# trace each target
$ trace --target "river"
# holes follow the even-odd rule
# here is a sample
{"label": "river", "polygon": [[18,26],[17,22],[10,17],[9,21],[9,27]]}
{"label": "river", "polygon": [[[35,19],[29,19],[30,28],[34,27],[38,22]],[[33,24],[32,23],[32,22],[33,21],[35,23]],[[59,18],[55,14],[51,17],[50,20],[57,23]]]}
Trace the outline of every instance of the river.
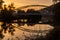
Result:
{"label": "river", "polygon": [[[54,29],[54,27],[48,24],[36,24],[33,26],[27,26],[27,24],[23,25],[25,26],[16,27],[19,25],[16,23],[11,24],[15,26],[15,30],[14,35],[13,37],[10,33],[6,32],[8,33],[4,34],[6,36],[1,40],[25,40],[25,37],[29,37],[32,38],[29,36],[33,36],[31,37],[35,38],[37,37],[33,35],[38,35],[42,36],[40,35],[46,36],[47,32],[48,34],[50,30]],[[1,22],[0,22],[0,25],[3,23]],[[35,32],[36,30],[39,32]],[[28,32],[28,30],[29,30],[29,31]],[[40,31],[41,31],[41,32],[40,33]],[[0,26],[0,27],[1,27],[1,26]],[[35,30],[35,31],[34,31],[34,30]]]}

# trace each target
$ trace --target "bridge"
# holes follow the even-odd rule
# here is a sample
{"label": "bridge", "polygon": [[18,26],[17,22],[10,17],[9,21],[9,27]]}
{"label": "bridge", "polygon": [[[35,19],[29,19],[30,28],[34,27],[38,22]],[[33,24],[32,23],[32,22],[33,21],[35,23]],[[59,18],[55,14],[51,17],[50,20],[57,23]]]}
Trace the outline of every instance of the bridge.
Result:
{"label": "bridge", "polygon": [[[21,9],[29,8],[29,7],[40,7],[40,9],[36,11],[36,13],[35,12],[32,12],[32,13],[23,12],[23,13],[21,11],[17,13],[15,15],[13,15],[14,13],[13,12],[11,17],[0,17],[0,21],[3,21],[4,22],[5,21],[5,22],[10,22],[10,23],[38,23],[39,24],[39,23],[42,23],[43,24],[43,23],[48,23],[48,22],[44,22],[42,23],[41,19],[42,19],[42,16],[46,17],[47,16],[48,17],[50,15],[50,16],[53,16],[53,14],[51,15],[51,11],[46,10],[46,8],[48,8],[49,6],[45,6],[45,5],[27,5],[27,6],[24,6],[19,8],[16,8],[21,10]],[[14,21],[14,20],[17,20],[17,21]],[[49,13],[50,13],[50,14]],[[37,20],[38,19],[38,20]],[[44,19],[43,19],[44,20]]]}
{"label": "bridge", "polygon": [[26,5],[28,6],[23,6],[16,9],[22,9],[30,7],[37,7],[35,6],[40,7],[48,7],[50,6],[40,5]]}

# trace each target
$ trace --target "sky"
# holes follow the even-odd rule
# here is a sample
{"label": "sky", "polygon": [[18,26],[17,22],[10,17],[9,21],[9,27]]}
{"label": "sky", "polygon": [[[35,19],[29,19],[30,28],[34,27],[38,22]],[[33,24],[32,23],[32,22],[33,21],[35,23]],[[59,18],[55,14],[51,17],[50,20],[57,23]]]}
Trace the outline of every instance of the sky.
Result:
{"label": "sky", "polygon": [[29,5],[47,5],[48,6],[52,4],[52,0],[4,0],[5,3],[3,4],[8,4],[6,5],[13,3],[15,4],[15,7],[19,7]]}

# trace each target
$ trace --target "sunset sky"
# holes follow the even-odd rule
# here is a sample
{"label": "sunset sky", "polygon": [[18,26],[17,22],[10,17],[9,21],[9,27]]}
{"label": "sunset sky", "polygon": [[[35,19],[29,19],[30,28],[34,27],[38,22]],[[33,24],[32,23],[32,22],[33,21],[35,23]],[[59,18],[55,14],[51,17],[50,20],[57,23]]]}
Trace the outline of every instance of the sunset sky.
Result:
{"label": "sunset sky", "polygon": [[3,0],[6,2],[3,4],[7,4],[7,5],[11,3],[14,3],[15,5],[15,7],[19,7],[29,5],[38,5],[36,4],[41,5],[47,5],[48,6],[52,4],[52,0]]}

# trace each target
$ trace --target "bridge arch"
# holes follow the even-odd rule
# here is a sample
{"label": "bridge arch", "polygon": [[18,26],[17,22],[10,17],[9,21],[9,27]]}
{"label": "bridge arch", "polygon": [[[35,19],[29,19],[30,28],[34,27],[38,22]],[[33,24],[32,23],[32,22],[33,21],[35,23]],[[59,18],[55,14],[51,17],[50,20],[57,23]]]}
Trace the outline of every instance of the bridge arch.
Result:
{"label": "bridge arch", "polygon": [[45,8],[50,6],[42,5],[26,5],[28,6],[23,6],[16,9],[22,10],[21,9],[23,9],[24,10],[25,8],[25,10],[28,9],[29,7],[32,8],[36,7],[34,8],[39,7],[41,10],[41,8]]}

